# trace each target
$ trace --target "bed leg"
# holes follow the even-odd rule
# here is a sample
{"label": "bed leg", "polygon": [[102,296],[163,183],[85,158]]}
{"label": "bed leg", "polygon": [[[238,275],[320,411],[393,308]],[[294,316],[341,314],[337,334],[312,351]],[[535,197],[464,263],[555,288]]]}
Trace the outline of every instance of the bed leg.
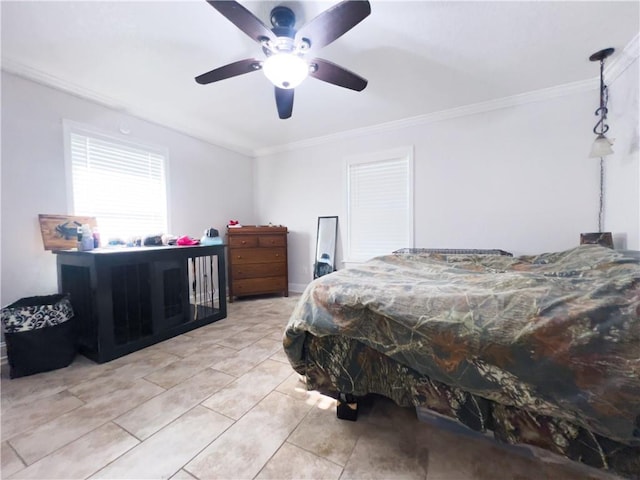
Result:
{"label": "bed leg", "polygon": [[356,421],[358,412],[358,405],[356,397],[350,394],[339,393],[337,400],[337,418],[344,420]]}

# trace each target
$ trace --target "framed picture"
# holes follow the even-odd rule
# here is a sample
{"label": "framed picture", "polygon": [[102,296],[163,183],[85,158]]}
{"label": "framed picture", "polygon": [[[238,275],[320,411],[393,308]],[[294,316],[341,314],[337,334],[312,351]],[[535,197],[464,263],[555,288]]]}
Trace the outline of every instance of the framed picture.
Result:
{"label": "framed picture", "polygon": [[64,215],[57,215],[39,214],[39,223],[45,250],[63,250],[77,247],[77,229],[84,224],[88,224],[92,229],[97,226],[96,217]]}

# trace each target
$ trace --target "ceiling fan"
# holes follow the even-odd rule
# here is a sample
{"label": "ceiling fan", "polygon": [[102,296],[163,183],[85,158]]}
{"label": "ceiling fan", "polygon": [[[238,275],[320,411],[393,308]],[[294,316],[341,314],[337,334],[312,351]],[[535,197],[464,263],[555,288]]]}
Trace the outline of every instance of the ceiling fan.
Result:
{"label": "ceiling fan", "polygon": [[236,1],[228,0],[217,1],[207,0],[207,2],[246,34],[261,45],[266,58],[264,61],[253,58],[241,60],[215,69],[200,75],[194,79],[200,84],[207,84],[259,70],[263,70],[268,79],[275,85],[275,97],[279,118],[284,119],[291,117],[293,107],[294,89],[308,76],[331,84],[361,92],[367,85],[367,80],[360,76],[329,61],[315,57],[315,53],[321,48],[333,42],[360,22],[372,12],[368,0],[345,0],[326,10],[299,29],[295,29],[295,15],[289,7],[277,6],[271,10],[270,18],[273,28],[269,29],[261,20]]}

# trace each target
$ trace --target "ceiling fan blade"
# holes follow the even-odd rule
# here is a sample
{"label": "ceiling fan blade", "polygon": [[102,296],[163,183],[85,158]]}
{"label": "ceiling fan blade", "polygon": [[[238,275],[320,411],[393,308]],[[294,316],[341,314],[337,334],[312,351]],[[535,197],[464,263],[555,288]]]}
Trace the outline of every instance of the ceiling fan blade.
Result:
{"label": "ceiling fan blade", "polygon": [[275,40],[276,38],[272,31],[259,19],[252,13],[236,1],[230,0],[224,0],[220,1],[212,0],[206,0],[209,4],[255,41],[261,43],[264,39]]}
{"label": "ceiling fan blade", "polygon": [[275,86],[275,95],[277,108],[280,119],[285,119],[290,118],[292,114],[294,95],[294,89],[283,89]]}
{"label": "ceiling fan blade", "polygon": [[315,58],[309,62],[311,66],[309,75],[317,79],[342,87],[357,91],[361,91],[367,86],[368,81],[362,77],[331,62],[319,58]]}
{"label": "ceiling fan blade", "polygon": [[340,3],[330,8],[323,12],[299,29],[296,35],[296,43],[305,39],[309,42],[311,50],[316,50],[325,46],[334,41],[359,23],[371,13],[371,9],[369,1],[351,0],[345,0]]}
{"label": "ceiling fan blade", "polygon": [[238,61],[215,69],[200,75],[195,78],[196,82],[200,84],[207,84],[225,79],[259,70],[262,68],[260,61],[252,58]]}

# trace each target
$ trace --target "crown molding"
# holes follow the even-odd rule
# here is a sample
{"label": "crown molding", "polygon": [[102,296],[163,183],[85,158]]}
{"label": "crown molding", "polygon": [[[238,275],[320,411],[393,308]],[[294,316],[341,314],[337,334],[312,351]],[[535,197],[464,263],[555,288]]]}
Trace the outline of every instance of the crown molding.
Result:
{"label": "crown molding", "polygon": [[89,100],[115,110],[125,110],[124,104],[116,99],[67,81],[45,72],[25,65],[21,63],[5,57],[1,58],[2,70],[7,72],[35,82],[45,86],[60,90],[74,95],[80,98]]}
{"label": "crown molding", "polygon": [[[160,112],[145,111],[128,105],[114,97],[110,97],[61,79],[55,76],[2,57],[2,70],[50,87],[60,90],[155,124],[168,128],[202,141],[246,156],[255,158],[307,148],[335,142],[443,121],[551,99],[597,89],[599,77],[524,93],[511,96],[402,119],[284,144],[253,149],[239,145],[251,143],[227,131],[224,135],[211,136],[211,132],[180,124],[170,117]],[[640,57],[640,34],[637,34],[609,64],[604,70],[609,84],[613,82]],[[230,137],[236,142],[229,142]]]}
{"label": "crown molding", "polygon": [[[93,90],[82,87],[78,85],[42,71],[3,57],[1,61],[1,69],[7,72],[45,86],[59,90],[85,100],[88,100],[106,107],[157,125],[168,128],[201,141],[250,157],[254,157],[254,151],[250,148],[244,148],[239,145],[250,143],[246,140],[226,131],[224,136],[212,136],[210,132],[198,129],[191,126],[183,125],[161,112],[154,112],[134,107],[114,97],[106,96]],[[236,142],[230,142],[224,139],[235,138]]]}
{"label": "crown molding", "polygon": [[605,67],[604,75],[607,83],[611,84],[613,82],[630,66],[637,60],[640,54],[640,32],[625,46],[621,53],[615,56],[608,66]]}
{"label": "crown molding", "polygon": [[[599,85],[599,76],[590,79],[566,84],[473,104],[394,121],[303,140],[302,141],[256,149],[254,153],[254,157],[259,157],[301,149],[344,140],[432,123],[526,104],[597,89]],[[625,70],[637,60],[640,55],[640,32],[624,48],[605,68],[605,75],[609,84],[613,83]]]}
{"label": "crown molding", "polygon": [[596,88],[598,79],[591,79],[501,98],[411,117],[403,119],[340,132],[324,136],[307,139],[297,142],[256,149],[254,153],[256,157],[260,157],[289,151],[318,146],[323,144],[402,129],[425,125],[431,123],[488,112],[500,109],[521,105],[592,90]]}

